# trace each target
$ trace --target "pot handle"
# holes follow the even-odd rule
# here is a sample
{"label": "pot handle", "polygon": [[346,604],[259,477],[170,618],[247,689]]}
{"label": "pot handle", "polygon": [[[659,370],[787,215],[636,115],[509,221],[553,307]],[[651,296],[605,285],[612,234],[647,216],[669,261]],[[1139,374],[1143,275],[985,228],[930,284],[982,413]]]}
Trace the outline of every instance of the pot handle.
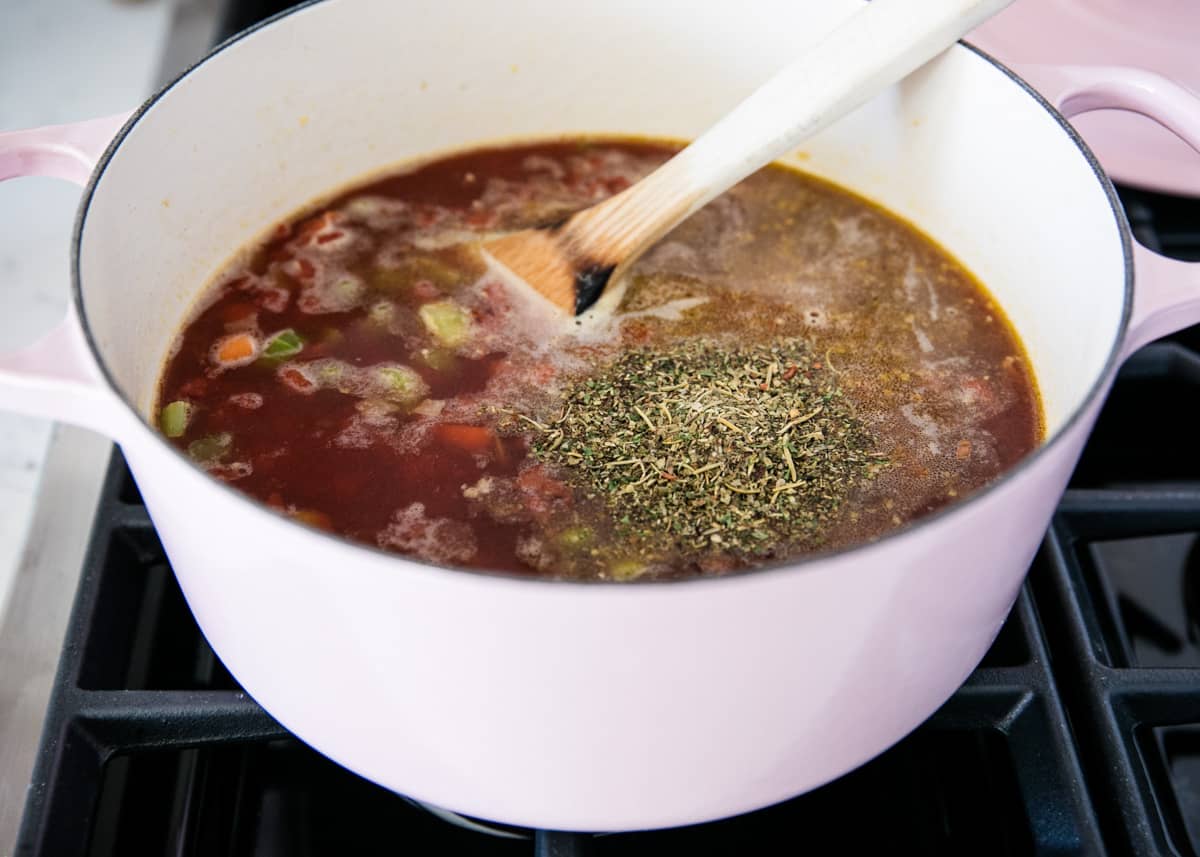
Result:
{"label": "pot handle", "polygon": [[[1181,86],[1159,75],[1134,68],[1099,66],[1032,65],[1014,65],[1014,70],[1033,86],[1067,118],[1098,109],[1121,109],[1146,116],[1173,132],[1200,153],[1200,97]],[[1135,283],[1133,313],[1122,349],[1123,358],[1153,340],[1200,322],[1200,264],[1174,260],[1152,251],[1135,241],[1133,248]]]}
{"label": "pot handle", "polygon": [[[121,409],[104,380],[90,350],[72,300],[63,319],[43,337],[23,349],[0,354],[0,409],[75,423],[113,436]],[[65,179],[84,187],[107,145],[129,116],[122,114],[77,123],[0,133],[0,181],[25,176],[45,176]]]}

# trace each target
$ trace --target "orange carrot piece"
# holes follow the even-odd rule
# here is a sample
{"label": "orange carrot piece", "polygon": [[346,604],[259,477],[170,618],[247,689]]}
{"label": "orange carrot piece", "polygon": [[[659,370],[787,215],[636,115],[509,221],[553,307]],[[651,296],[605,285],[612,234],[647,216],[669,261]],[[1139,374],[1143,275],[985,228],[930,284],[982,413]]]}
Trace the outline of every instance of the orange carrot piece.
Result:
{"label": "orange carrot piece", "polygon": [[486,453],[493,450],[493,444],[496,438],[492,430],[486,427],[461,424],[442,424],[437,427],[438,437],[445,443],[456,447],[470,453]]}
{"label": "orange carrot piece", "polygon": [[217,350],[217,360],[222,363],[232,363],[254,356],[256,345],[254,338],[248,334],[240,333],[224,338]]}

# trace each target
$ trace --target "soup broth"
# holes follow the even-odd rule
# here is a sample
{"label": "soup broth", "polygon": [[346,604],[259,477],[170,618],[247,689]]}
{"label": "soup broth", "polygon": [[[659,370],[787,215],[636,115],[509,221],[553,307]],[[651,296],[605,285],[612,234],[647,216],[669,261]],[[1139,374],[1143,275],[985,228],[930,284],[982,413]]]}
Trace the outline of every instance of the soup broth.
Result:
{"label": "soup broth", "polygon": [[566,320],[489,268],[477,246],[482,236],[553,221],[626,188],[672,155],[673,145],[607,138],[485,148],[444,157],[346,191],[291,218],[222,270],[181,332],[162,376],[156,417],[164,435],[211,474],[290,516],[357,541],[439,564],[575,579],[668,579],[731,571],[866,542],[976,491],[1032,450],[1042,438],[1041,409],[1027,358],[999,306],[957,261],[909,224],[844,189],[779,165],[760,170],[686,221],[633,266],[615,312]]}

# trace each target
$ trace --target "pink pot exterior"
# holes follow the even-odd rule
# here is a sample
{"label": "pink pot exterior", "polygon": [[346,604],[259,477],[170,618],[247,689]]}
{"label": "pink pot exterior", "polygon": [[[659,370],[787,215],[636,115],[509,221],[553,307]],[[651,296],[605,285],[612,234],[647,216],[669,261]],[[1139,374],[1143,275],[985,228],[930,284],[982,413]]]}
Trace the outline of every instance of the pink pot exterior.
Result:
{"label": "pink pot exterior", "polygon": [[[530,826],[603,831],[679,825],[753,810],[823,784],[885,750],[938,708],[982,659],[1009,611],[1114,375],[1119,352],[1200,319],[1197,270],[1138,250],[1139,286],[1132,306],[1129,238],[1108,186],[1056,116],[985,60],[960,46],[814,140],[793,161],[858,188],[927,228],[984,277],[1018,325],[1045,391],[1052,439],[1008,475],[967,501],[873,545],[799,564],[721,579],[627,586],[546,582],[439,569],[359,547],[290,522],[210,478],[167,445],[144,420],[162,357],[198,288],[236,244],[316,194],[398,157],[375,149],[417,154],[489,138],[591,129],[693,134],[795,49],[783,31],[817,36],[855,3],[773,4],[768,29],[723,4],[689,5],[682,0],[565,4],[404,3],[413,36],[402,52],[378,33],[400,33],[399,4],[327,0],[262,29],[198,67],[133,119],[92,178],[76,234],[78,306],[51,338],[18,355],[0,355],[0,405],[78,421],[118,437],[190,605],[212,646],[245,689],[289,730],[346,767],[408,796],[472,815]],[[0,165],[13,174],[74,164],[73,155],[31,158],[30,151],[71,142],[63,130],[0,137]],[[628,49],[627,68],[575,81],[574,30]],[[1197,108],[1151,88],[1123,95],[1190,132]],[[472,10],[457,38],[476,41],[442,69],[422,33],[443,32]],[[658,62],[698,83],[668,104],[631,82],[671,80]],[[526,12],[530,41],[499,45],[490,34]],[[1085,104],[1097,81],[1073,77],[1062,93]],[[1013,188],[1047,191],[1035,218]],[[411,59],[394,85],[376,69]],[[722,63],[714,61],[712,32],[728,35]],[[318,54],[331,60],[320,78],[306,79]],[[442,101],[426,106],[422,92],[440,89]]]}
{"label": "pink pot exterior", "polygon": [[[1016,0],[1012,6],[971,33],[966,39],[1009,66],[1025,64],[1131,66],[1160,74],[1200,95],[1200,64],[1195,51],[1200,30],[1200,4],[1187,0]],[[1148,117],[1113,109],[1082,117],[1077,127],[1108,173],[1117,181],[1166,193],[1200,196],[1200,160],[1188,144]],[[1041,91],[1039,79],[1022,75]]]}
{"label": "pink pot exterior", "polygon": [[[186,558],[176,573],[210,642],[243,685],[289,730],[362,775],[418,799],[481,817],[561,829],[633,829],[695,822],[755,809],[823,784],[871,758],[907,734],[950,696],[982,658],[1006,618],[1095,416],[1095,404],[1034,468],[966,507],[893,540],[799,568],[765,572],[730,580],[628,587],[553,584],[445,573],[377,555],[348,556],[346,546],[239,503],[157,442],[124,445],[134,473],[156,475],[139,482],[169,556]],[[216,532],[239,546],[235,554],[213,546]],[[353,587],[342,574],[353,561]],[[336,703],[314,705],[314,692]],[[207,526],[193,525],[202,508]]]}

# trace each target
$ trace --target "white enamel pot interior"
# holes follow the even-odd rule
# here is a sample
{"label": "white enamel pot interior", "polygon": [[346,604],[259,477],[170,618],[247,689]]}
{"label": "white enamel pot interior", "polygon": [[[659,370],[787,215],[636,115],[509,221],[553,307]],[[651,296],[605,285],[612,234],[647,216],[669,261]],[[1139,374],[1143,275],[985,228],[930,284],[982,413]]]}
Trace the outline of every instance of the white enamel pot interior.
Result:
{"label": "white enamel pot interior", "polygon": [[[614,830],[685,824],[751,810],[816,787],[880,753],[931,714],[979,662],[1006,616],[1115,370],[1133,305],[1130,243],[1110,187],[1061,118],[1002,69],[966,47],[958,46],[805,146],[794,161],[881,203],[924,228],[982,278],[1011,316],[1036,367],[1051,441],[1010,474],[965,503],[871,545],[809,562],[714,580],[632,586],[544,582],[435,568],[347,543],[283,519],[204,474],[166,445],[145,422],[163,358],[199,291],[236,248],[316,196],[398,162],[485,142],[589,132],[693,137],[856,5],[766,0],[751,5],[677,0],[359,2],[328,0],[301,9],[224,45],[136,114],[106,153],[84,198],[77,230],[76,305],[99,368],[87,407],[57,410],[118,436],[192,610],[215,650],[243,686],[289,730],[343,765],[398,792],[474,816],[557,829]],[[1142,311],[1147,327],[1168,328],[1165,298]]]}

